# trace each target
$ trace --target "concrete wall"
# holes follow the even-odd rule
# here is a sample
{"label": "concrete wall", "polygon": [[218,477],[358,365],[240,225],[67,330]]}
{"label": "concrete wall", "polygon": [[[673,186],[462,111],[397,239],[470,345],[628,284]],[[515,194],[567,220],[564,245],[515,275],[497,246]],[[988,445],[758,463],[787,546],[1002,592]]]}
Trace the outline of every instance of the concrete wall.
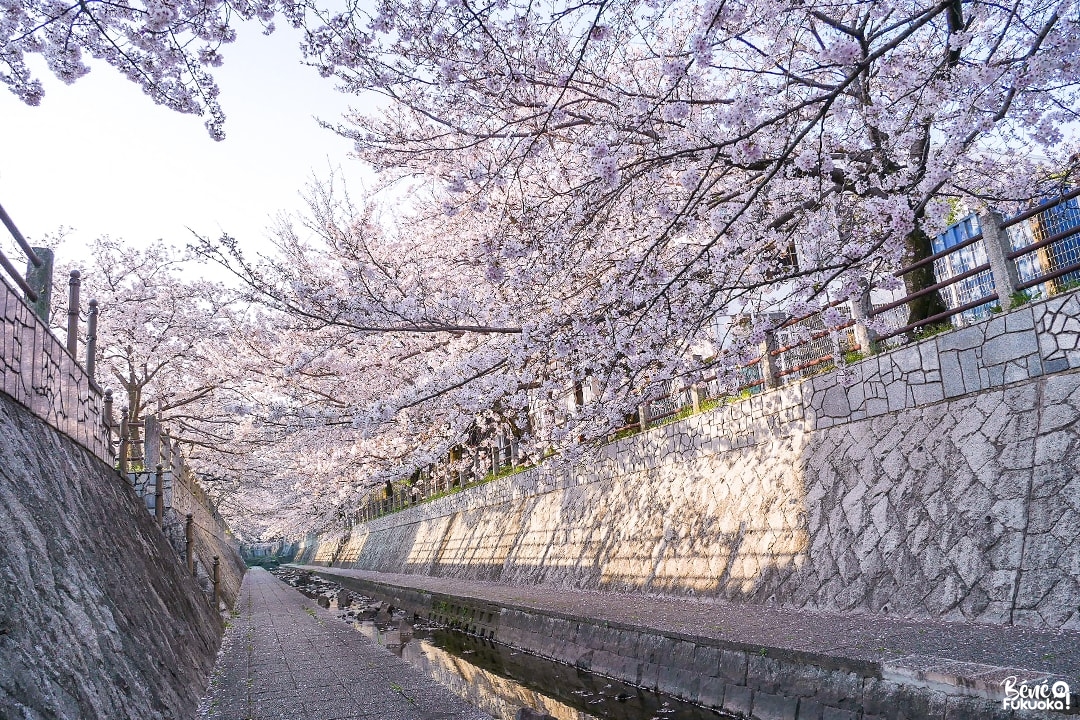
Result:
{"label": "concrete wall", "polygon": [[788,606],[1054,627],[1080,627],[1080,372],[1080,299],[1072,294],[1023,307],[990,320],[865,360],[854,366],[709,412],[606,446],[573,467],[553,463],[352,528],[351,534],[310,539],[297,561],[376,570],[606,590],[701,595]]}
{"label": "concrete wall", "polygon": [[[1055,671],[1044,664],[1053,660],[1036,651],[1022,660],[1040,669],[1003,668],[969,661],[943,660],[928,646],[925,654],[875,650],[848,645],[838,653],[835,645],[818,650],[758,644],[768,635],[738,639],[709,637],[695,633],[693,624],[661,630],[632,621],[584,616],[565,607],[540,608],[515,603],[510,595],[494,601],[469,594],[449,594],[385,584],[369,578],[339,575],[334,568],[320,573],[325,579],[445,626],[467,629],[473,637],[457,635],[451,642],[474,642],[475,651],[467,660],[488,667],[483,637],[524,652],[485,646],[520,666],[508,668],[511,678],[539,679],[544,676],[543,664],[530,659],[534,654],[557,661],[568,673],[536,685],[563,698],[580,691],[575,680],[587,681],[590,676],[573,672],[578,668],[726,712],[725,717],[747,717],[759,720],[979,720],[1014,718],[1001,710],[1004,697],[1000,679],[1011,675],[1036,683],[1048,678],[1068,678],[1060,664]],[[490,696],[490,691],[499,692],[498,679],[472,673],[465,694],[478,706],[496,717],[512,717],[513,710]],[[463,683],[440,669],[443,659],[438,649],[411,644],[403,648],[441,682],[455,688]],[[539,707],[560,718],[579,718],[575,711],[564,714],[562,704],[510,692],[510,700]],[[824,620],[839,637],[853,623]],[[1021,715],[1032,720],[1061,718],[1056,711]],[[604,709],[618,715],[617,706],[607,705]],[[731,613],[721,613],[727,624]],[[972,639],[982,631],[972,628]]]}
{"label": "concrete wall", "polygon": [[168,542],[128,483],[94,455],[52,429],[4,394],[0,394],[0,599],[0,718],[45,719],[193,718],[218,646],[223,623],[193,578],[186,573]]}
{"label": "concrete wall", "polygon": [[220,599],[228,606],[232,606],[238,596],[245,567],[237,541],[214,504],[197,482],[195,474],[188,465],[181,451],[179,441],[162,434],[155,418],[148,416],[144,433],[145,450],[144,469],[127,473],[127,477],[136,495],[142,499],[149,513],[156,514],[156,466],[160,463],[163,469],[162,484],[163,528],[178,557],[186,562],[187,541],[186,516],[192,515],[192,542],[194,571],[206,592],[212,591],[212,572],[214,557],[220,561],[219,582]]}

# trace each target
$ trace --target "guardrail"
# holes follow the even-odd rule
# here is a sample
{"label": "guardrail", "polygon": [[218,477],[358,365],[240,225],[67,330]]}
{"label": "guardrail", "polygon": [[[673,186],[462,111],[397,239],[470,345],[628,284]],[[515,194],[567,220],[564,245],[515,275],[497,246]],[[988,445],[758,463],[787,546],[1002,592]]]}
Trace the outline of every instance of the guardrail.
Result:
{"label": "guardrail", "polygon": [[[220,559],[234,542],[230,536],[228,525],[213,502],[198,483],[181,450],[180,441],[163,429],[157,417],[151,414],[139,421],[128,421],[126,408],[122,424],[113,426],[121,431],[116,447],[118,467],[171,543],[177,555],[186,565],[188,572],[204,583],[210,601],[215,608],[219,597],[234,598],[240,587],[222,588],[218,570]],[[110,408],[105,418],[111,417],[111,395],[106,403]],[[142,438],[134,439],[130,433],[139,430]]]}
{"label": "guardrail", "polygon": [[[1080,196],[1080,188],[1063,195],[1054,202],[1041,205],[1002,222],[999,226],[1008,232],[1011,245],[1017,245],[1004,254],[1007,259],[1016,263],[1017,274],[1013,283],[1013,291],[1022,291],[1058,280],[1066,276],[1080,272],[1080,243],[1064,243],[1076,237],[1080,229],[1080,208],[1073,201]],[[1033,263],[1021,263],[1029,254],[1052,249],[1056,246],[1068,248],[1061,255],[1069,258],[1071,262],[1061,263],[1058,253],[1044,252],[1037,263],[1042,266],[1041,271],[1030,271]],[[1054,222],[1047,216],[1058,210],[1065,211],[1057,213],[1062,220],[1071,220],[1071,224]],[[1054,233],[1049,230],[1058,224],[1064,227]],[[1024,244],[1023,240],[1029,238],[1030,242]],[[1030,270],[1023,273],[1022,268]]]}
{"label": "guardrail", "polygon": [[[11,280],[21,289],[32,304],[37,304],[48,291],[51,280],[51,267],[49,274],[48,282],[43,285],[38,283],[31,284],[14,266],[2,251],[0,251],[0,264],[7,273]],[[31,247],[2,206],[0,206],[0,222],[2,222],[25,255],[33,268],[40,269],[45,268],[48,257],[44,258],[39,255],[35,248]],[[42,319],[47,321],[47,316]]]}

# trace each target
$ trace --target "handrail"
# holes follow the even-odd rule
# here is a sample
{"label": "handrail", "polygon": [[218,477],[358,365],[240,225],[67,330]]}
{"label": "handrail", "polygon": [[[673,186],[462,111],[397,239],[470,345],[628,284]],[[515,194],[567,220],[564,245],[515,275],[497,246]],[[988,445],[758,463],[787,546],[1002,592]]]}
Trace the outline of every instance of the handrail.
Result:
{"label": "handrail", "polygon": [[780,377],[799,372],[824,363],[829,362],[834,360],[834,356],[831,353],[815,359],[777,372],[777,376]]}
{"label": "handrail", "polygon": [[[35,252],[18,229],[6,211],[0,205],[0,219],[35,268],[39,268],[43,265],[43,261]],[[5,255],[0,250],[0,264],[32,303],[38,303],[39,295],[28,283],[21,272],[16,269]]]}
{"label": "handrail", "polygon": [[39,298],[38,294],[31,288],[22,275],[10,262],[6,256],[0,250],[0,264],[32,303],[36,303]]}
{"label": "handrail", "polygon": [[828,336],[835,332],[849,328],[855,324],[855,320],[850,320],[834,328],[827,328],[811,335],[807,338],[773,350],[769,351],[769,355],[775,357],[808,343]]}
{"label": "handrail", "polygon": [[959,282],[991,269],[990,263],[984,263],[969,270],[940,282],[934,284],[910,294],[901,299],[875,308],[867,314],[872,317],[883,312],[896,308],[922,296]]}
{"label": "handrail", "polygon": [[1039,276],[1018,284],[1015,288],[1019,291],[1034,286],[1080,270],[1080,262],[1062,267],[1055,271]]}
{"label": "handrail", "polygon": [[0,219],[24,252],[32,264],[36,267],[41,267],[43,263],[42,259],[38,256],[15,225],[13,221],[0,204]]}
{"label": "handrail", "polygon": [[1010,260],[1014,260],[1021,256],[1045,247],[1080,232],[1080,228],[1075,226],[1054,234],[1041,241],[1039,241],[1010,252],[1006,254],[1006,258]]}
{"label": "handrail", "polygon": [[993,292],[979,299],[972,301],[951,309],[896,329],[886,334],[879,335],[879,340],[885,340],[921,327],[946,319],[963,312],[1000,299],[997,292]]}
{"label": "handrail", "polygon": [[959,250],[967,247],[983,239],[983,233],[979,232],[971,237],[947,248],[943,250],[930,255],[894,272],[894,277],[901,277],[925,265],[952,254]]}
{"label": "handrail", "polygon": [[843,298],[838,300],[832,301],[824,307],[799,317],[790,318],[780,325],[777,329],[784,329],[791,326],[808,319],[820,313],[822,310],[839,306],[847,302],[849,298]]}
{"label": "handrail", "polygon": [[1058,206],[1062,203],[1080,196],[1080,188],[1077,188],[1056,198],[1049,202],[1044,203],[1036,207],[1012,217],[1000,223],[1000,227],[1004,229],[1030,218],[1040,213]]}

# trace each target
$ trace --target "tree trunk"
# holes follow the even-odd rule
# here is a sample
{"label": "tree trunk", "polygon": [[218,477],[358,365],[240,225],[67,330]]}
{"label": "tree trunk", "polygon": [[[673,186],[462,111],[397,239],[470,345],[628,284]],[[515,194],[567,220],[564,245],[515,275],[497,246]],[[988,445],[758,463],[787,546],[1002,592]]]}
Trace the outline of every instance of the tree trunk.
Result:
{"label": "tree trunk", "polygon": [[[917,323],[939,313],[944,312],[947,308],[938,291],[935,291],[909,301],[907,324]],[[917,224],[915,229],[908,237],[907,242],[909,250],[909,264],[924,259],[934,253],[930,238]],[[905,275],[904,279],[907,294],[911,294],[936,283],[933,267],[933,263],[928,263]]]}

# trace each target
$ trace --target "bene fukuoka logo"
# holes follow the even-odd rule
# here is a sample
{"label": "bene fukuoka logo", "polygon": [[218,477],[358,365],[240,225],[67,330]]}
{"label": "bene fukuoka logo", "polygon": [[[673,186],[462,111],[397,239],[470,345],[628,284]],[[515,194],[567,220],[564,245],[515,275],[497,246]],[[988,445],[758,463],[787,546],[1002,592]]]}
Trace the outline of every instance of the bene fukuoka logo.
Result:
{"label": "bene fukuoka logo", "polygon": [[1065,681],[1058,681],[1051,683],[1047,680],[1032,684],[1027,681],[1018,681],[1017,676],[1009,676],[1000,683],[1004,689],[1005,696],[1002,707],[1007,710],[1053,710],[1064,711],[1070,709],[1070,687]]}

